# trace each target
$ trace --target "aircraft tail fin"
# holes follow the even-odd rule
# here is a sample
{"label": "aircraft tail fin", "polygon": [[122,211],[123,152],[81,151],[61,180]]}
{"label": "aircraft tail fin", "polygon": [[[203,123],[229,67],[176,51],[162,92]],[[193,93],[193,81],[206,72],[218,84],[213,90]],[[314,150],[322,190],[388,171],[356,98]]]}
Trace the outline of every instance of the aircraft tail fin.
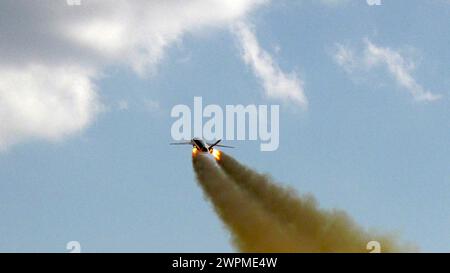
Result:
{"label": "aircraft tail fin", "polygon": [[221,141],[221,139],[218,140],[212,144],[209,145],[209,149],[211,149],[215,146],[219,144]]}
{"label": "aircraft tail fin", "polygon": [[214,143],[209,145],[209,149],[211,149],[216,146],[219,147],[234,148],[233,146],[230,146],[218,144],[223,140],[220,139],[218,140]]}

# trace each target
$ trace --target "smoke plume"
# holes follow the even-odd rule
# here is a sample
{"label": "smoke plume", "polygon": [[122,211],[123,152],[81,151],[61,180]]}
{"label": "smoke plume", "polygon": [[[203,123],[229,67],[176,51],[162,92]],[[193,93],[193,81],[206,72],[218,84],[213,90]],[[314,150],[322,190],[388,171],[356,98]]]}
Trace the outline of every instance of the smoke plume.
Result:
{"label": "smoke plume", "polygon": [[199,154],[193,157],[193,163],[197,178],[205,193],[209,198],[219,216],[231,232],[234,244],[240,251],[247,252],[368,252],[367,247],[369,241],[378,241],[382,252],[397,252],[409,251],[413,249],[399,244],[394,236],[377,234],[367,231],[355,223],[345,212],[337,210],[328,211],[319,208],[317,203],[311,195],[299,196],[293,190],[275,183],[270,176],[261,174],[241,164],[230,156],[220,152],[220,156],[215,160],[207,155]]}
{"label": "smoke plume", "polygon": [[217,213],[231,232],[234,243],[239,250],[246,252],[293,252],[300,251],[299,247],[278,221],[274,221],[266,211],[252,198],[235,184],[229,178],[220,168],[217,164],[214,159],[204,154],[199,154],[193,157],[193,164],[199,183],[211,201]]}

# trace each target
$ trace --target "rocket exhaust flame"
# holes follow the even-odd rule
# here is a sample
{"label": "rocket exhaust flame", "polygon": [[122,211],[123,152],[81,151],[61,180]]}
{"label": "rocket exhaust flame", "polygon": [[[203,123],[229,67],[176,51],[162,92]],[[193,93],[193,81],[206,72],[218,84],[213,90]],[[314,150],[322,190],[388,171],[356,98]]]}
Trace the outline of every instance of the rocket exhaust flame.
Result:
{"label": "rocket exhaust flame", "polygon": [[215,149],[213,149],[211,153],[213,155],[215,159],[219,161],[221,158],[221,152],[219,150]]}
{"label": "rocket exhaust flame", "polygon": [[[221,152],[219,150],[215,149],[210,149],[209,153],[217,160],[220,160],[221,156]],[[199,150],[195,147],[192,149],[192,153],[193,157],[197,156],[198,153],[199,155]]]}
{"label": "rocket exhaust flame", "polygon": [[320,209],[312,196],[298,196],[290,189],[281,186],[273,182],[269,176],[261,174],[241,164],[226,154],[219,151],[215,161],[205,155],[193,157],[193,163],[197,178],[205,193],[209,198],[219,216],[231,232],[234,244],[240,251],[247,252],[369,252],[366,248],[368,242],[375,240],[381,243],[381,252],[415,251],[413,247],[400,245],[393,236],[382,235],[370,233],[359,226],[344,212],[336,210],[328,211]]}

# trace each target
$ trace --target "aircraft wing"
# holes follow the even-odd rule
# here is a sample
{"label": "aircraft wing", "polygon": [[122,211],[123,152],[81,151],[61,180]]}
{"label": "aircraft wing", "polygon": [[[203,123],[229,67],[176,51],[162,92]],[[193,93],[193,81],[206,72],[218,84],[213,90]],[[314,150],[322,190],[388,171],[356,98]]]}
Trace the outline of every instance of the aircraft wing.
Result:
{"label": "aircraft wing", "polygon": [[192,142],[190,141],[184,141],[186,142],[181,142],[171,143],[168,145],[192,145]]}
{"label": "aircraft wing", "polygon": [[236,148],[234,146],[230,146],[226,145],[217,144],[215,146],[219,147],[232,148]]}

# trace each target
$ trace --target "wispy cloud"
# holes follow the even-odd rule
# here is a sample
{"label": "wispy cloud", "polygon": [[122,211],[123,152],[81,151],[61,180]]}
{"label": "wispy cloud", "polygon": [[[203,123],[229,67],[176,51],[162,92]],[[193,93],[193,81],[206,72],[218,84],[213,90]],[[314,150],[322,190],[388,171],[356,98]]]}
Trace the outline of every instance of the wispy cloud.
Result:
{"label": "wispy cloud", "polygon": [[334,59],[337,64],[343,68],[346,72],[350,74],[359,66],[358,61],[354,55],[354,53],[352,49],[341,44],[336,44],[335,49],[333,56]]}
{"label": "wispy cloud", "polygon": [[326,5],[332,6],[336,6],[345,4],[349,2],[351,0],[320,0],[320,2]]}
{"label": "wispy cloud", "polygon": [[117,102],[117,109],[120,111],[125,111],[129,109],[129,104],[127,100],[123,99],[122,99]]}
{"label": "wispy cloud", "polygon": [[415,81],[411,73],[415,65],[410,61],[407,62],[402,55],[398,52],[386,47],[381,47],[374,44],[371,41],[365,40],[366,46],[365,53],[366,61],[369,67],[379,65],[385,65],[389,72],[395,79],[398,84],[408,90],[414,98],[419,101],[433,101],[439,99],[441,95],[436,95],[427,90]]}
{"label": "wispy cloud", "polygon": [[161,107],[160,108],[160,103],[158,101],[150,99],[145,99],[144,102],[144,106],[146,110],[147,111],[152,113],[155,112],[159,111]]}
{"label": "wispy cloud", "polygon": [[340,66],[350,75],[352,75],[356,72],[363,70],[371,71],[375,67],[381,66],[385,67],[387,71],[392,77],[398,85],[408,91],[416,101],[434,101],[440,99],[441,95],[435,94],[427,90],[417,82],[412,73],[416,65],[412,60],[407,59],[399,52],[387,47],[378,46],[368,39],[364,39],[364,47],[361,52],[357,52],[349,47],[341,44],[336,44],[335,50],[333,54],[333,57],[336,63]]}
{"label": "wispy cloud", "polygon": [[254,73],[261,81],[265,91],[266,96],[269,98],[280,99],[287,102],[292,102],[304,108],[307,108],[308,102],[304,92],[303,81],[294,72],[288,73],[284,73],[269,53],[262,49],[254,33],[246,23],[239,23],[234,26],[234,31],[242,48],[242,53],[245,63],[251,67]]}

